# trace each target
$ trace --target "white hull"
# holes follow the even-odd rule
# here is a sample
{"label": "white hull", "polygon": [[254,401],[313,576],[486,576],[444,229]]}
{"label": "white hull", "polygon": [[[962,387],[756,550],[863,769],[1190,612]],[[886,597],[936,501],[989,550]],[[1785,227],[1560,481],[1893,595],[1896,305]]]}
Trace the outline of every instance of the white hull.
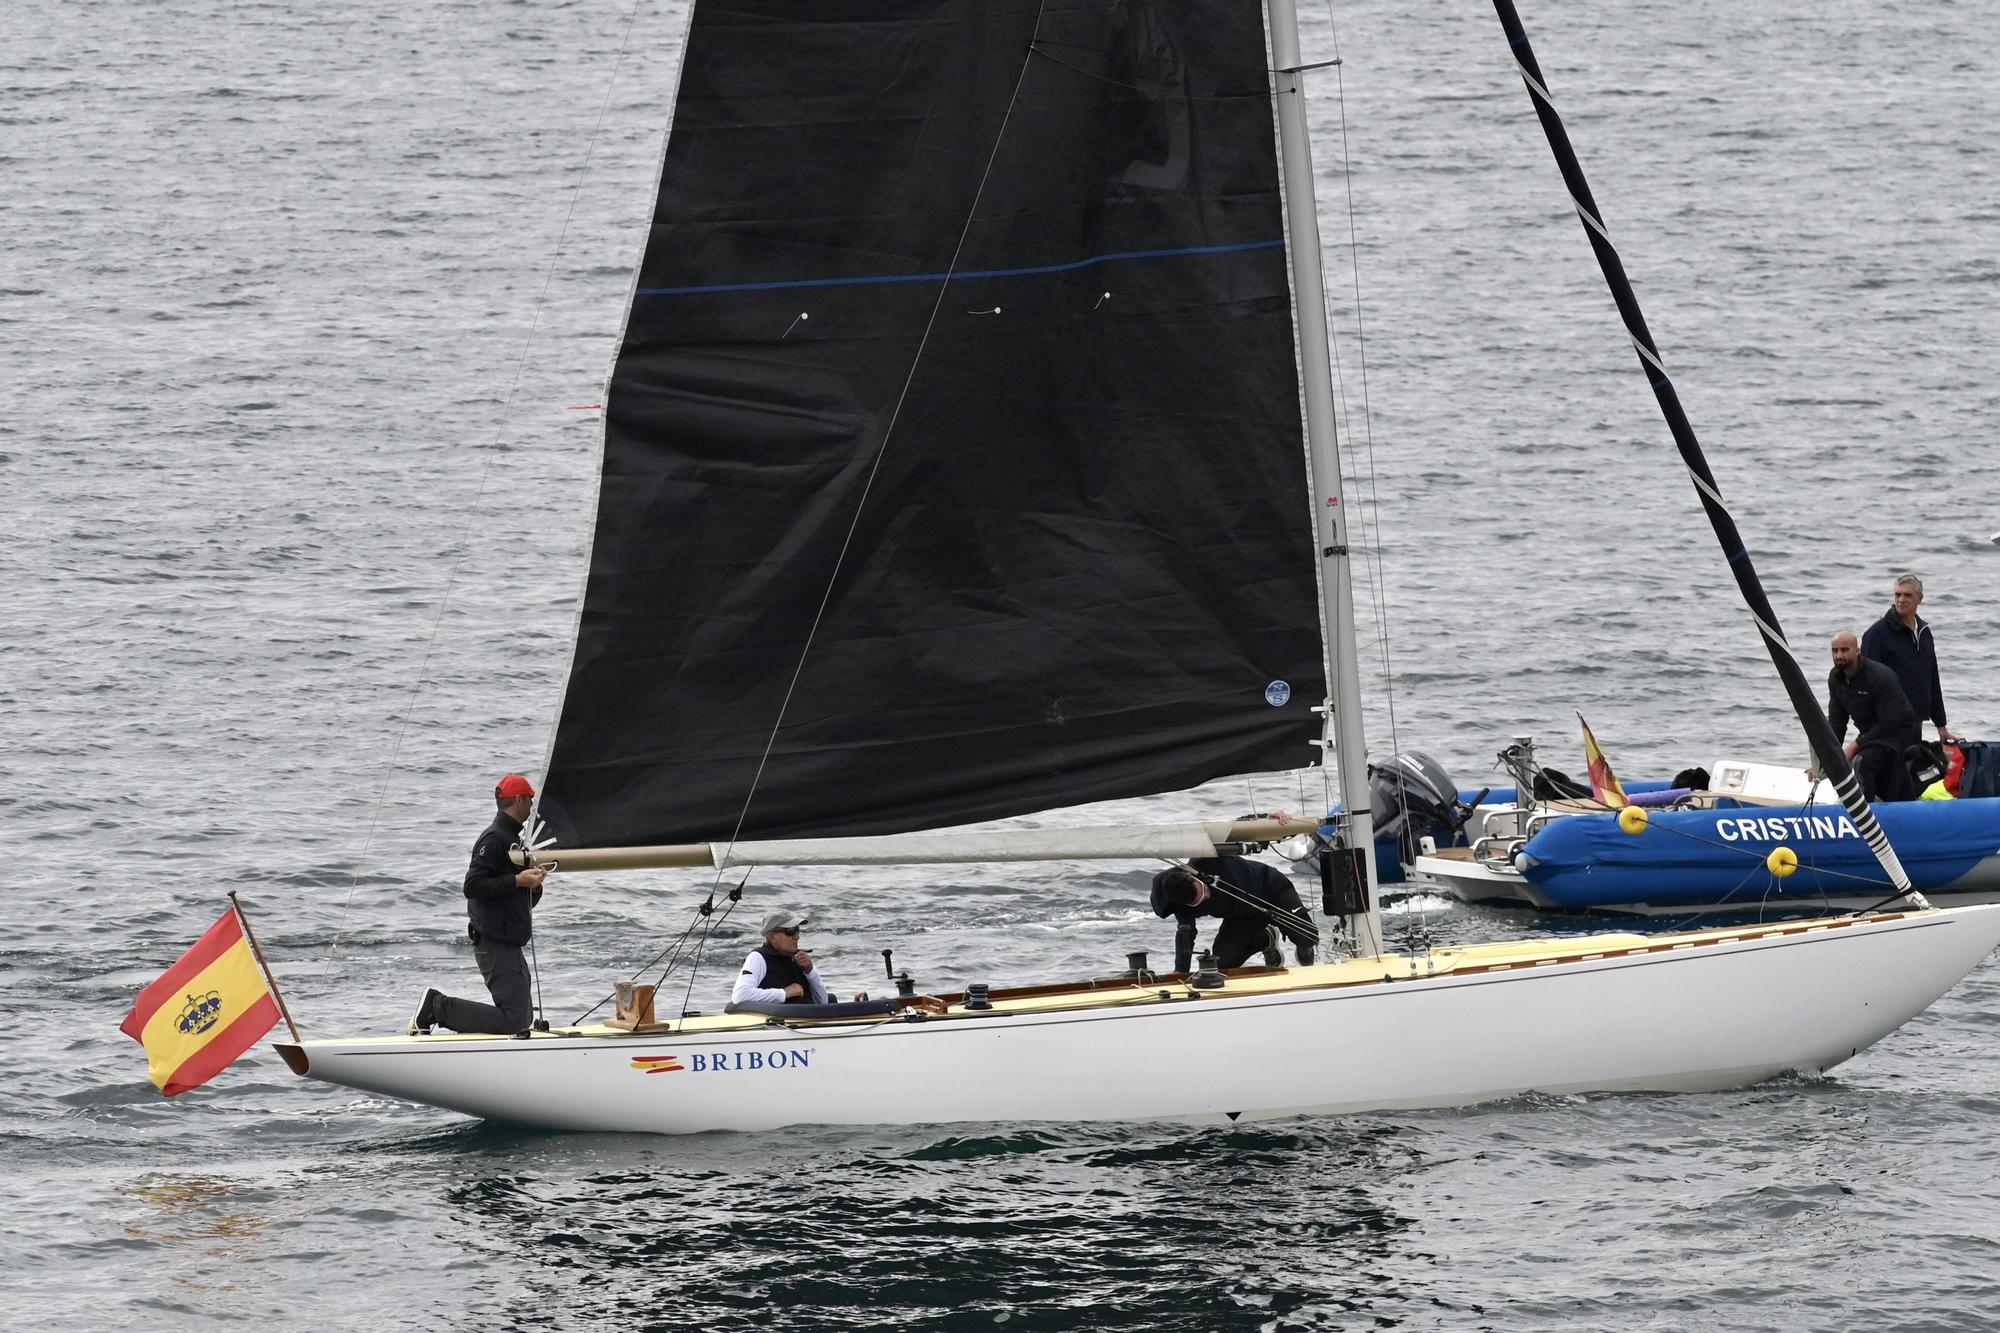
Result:
{"label": "white hull", "polygon": [[[864,1124],[1112,1120],[1199,1122],[1465,1105],[1535,1091],[1705,1091],[1746,1085],[1791,1071],[1822,1071],[1850,1058],[1922,1011],[2000,944],[2000,908],[1974,907],[1852,922],[1797,924],[1652,937],[1624,935],[1437,952],[1430,961],[1396,957],[1232,978],[1227,988],[1195,997],[1182,983],[999,1003],[989,1013],[776,1026],[743,1017],[692,1020],[689,1031],[632,1035],[595,1028],[518,1040],[441,1035],[309,1042],[279,1048],[295,1069],[317,1079],[477,1116],[558,1129],[672,1133],[770,1129],[793,1123]],[[647,1073],[643,1061],[674,1057],[680,1069]]]}
{"label": "white hull", "polygon": [[1443,887],[1455,898],[1468,903],[1515,903],[1546,910],[1552,907],[1519,871],[1510,866],[1494,865],[1466,859],[1422,854],[1411,863],[1410,871],[1418,880],[1432,882]]}

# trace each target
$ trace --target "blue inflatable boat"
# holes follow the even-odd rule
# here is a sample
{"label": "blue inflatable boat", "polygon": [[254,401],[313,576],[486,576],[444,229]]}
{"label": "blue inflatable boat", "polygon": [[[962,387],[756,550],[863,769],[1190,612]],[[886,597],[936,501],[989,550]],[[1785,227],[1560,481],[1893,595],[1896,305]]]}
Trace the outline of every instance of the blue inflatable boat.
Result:
{"label": "blue inflatable boat", "polygon": [[[1515,861],[1529,891],[1523,896],[1535,906],[1568,911],[1680,911],[1694,907],[1789,908],[1864,907],[1881,901],[1890,891],[1884,872],[1837,802],[1790,807],[1730,803],[1713,808],[1655,811],[1643,833],[1627,835],[1612,814],[1579,814],[1550,821],[1526,842]],[[1941,906],[2000,900],[2000,796],[1973,799],[1879,803],[1874,811],[1913,883]],[[1782,844],[1797,855],[1797,869],[1782,879],[1766,866],[1769,853]]]}

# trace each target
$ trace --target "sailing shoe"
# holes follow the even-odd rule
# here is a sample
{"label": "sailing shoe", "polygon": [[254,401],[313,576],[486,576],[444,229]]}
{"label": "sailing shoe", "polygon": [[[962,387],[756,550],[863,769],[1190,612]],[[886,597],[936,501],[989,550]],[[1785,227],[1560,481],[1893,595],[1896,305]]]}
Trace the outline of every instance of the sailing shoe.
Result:
{"label": "sailing shoe", "polygon": [[427,1033],[441,1021],[443,993],[434,988],[429,988],[425,992],[419,1005],[412,1018],[408,1029],[411,1034]]}
{"label": "sailing shoe", "polygon": [[1269,926],[1266,931],[1265,944],[1263,950],[1263,959],[1266,966],[1275,967],[1283,967],[1283,956],[1280,946],[1280,933],[1275,926]]}

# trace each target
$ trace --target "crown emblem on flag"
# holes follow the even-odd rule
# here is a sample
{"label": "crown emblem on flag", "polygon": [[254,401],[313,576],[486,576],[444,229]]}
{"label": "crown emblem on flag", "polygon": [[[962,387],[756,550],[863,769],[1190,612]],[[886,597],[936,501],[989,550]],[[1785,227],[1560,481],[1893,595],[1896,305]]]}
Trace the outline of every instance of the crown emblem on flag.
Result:
{"label": "crown emblem on flag", "polygon": [[191,994],[187,997],[188,1002],[179,1015],[176,1026],[182,1034],[191,1036],[205,1033],[218,1022],[223,1003],[218,991],[211,990],[204,995],[198,996]]}
{"label": "crown emblem on flag", "polygon": [[151,1080],[169,1098],[202,1084],[254,1045],[284,1014],[233,893],[230,906],[166,972],[141,991],[119,1029],[145,1046]]}

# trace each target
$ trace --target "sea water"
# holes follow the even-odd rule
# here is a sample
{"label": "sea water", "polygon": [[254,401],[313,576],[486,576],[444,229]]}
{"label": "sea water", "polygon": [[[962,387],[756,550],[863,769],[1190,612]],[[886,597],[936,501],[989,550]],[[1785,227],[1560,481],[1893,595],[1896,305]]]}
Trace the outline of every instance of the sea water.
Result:
{"label": "sea water", "polygon": [[[134,996],[240,891],[304,1026],[323,1034],[400,1026],[426,984],[478,993],[456,885],[497,773],[539,764],[560,692],[595,491],[596,405],[641,241],[685,16],[669,4],[11,0],[0,17],[1,718],[10,926],[1,942],[0,1323],[23,1328],[259,1328],[1978,1329],[2000,1304],[2000,968],[1989,961],[1925,1015],[1829,1076],[1710,1096],[1532,1097],[1486,1108],[1228,1128],[988,1124],[662,1139],[524,1133],[295,1079],[263,1048],[201,1090],[164,1103],[117,1024]],[[1369,2],[1304,14],[1311,108],[1357,542],[1373,747],[1426,750],[1475,786],[1510,735],[1534,734],[1557,767],[1581,768],[1580,710],[1625,776],[1656,777],[1721,756],[1803,763],[1804,746],[1664,432],[1490,12]],[[1976,737],[2000,728],[2000,499],[1995,6],[1664,0],[1621,6],[1550,1],[1523,14],[1671,373],[1786,626],[1817,680],[1828,634],[1881,615],[1896,573],[1926,576],[1953,723]],[[887,947],[930,988],[1103,973],[1172,936],[1143,906],[1149,866],[759,872],[746,910],[798,909],[837,989],[871,984]],[[554,880],[537,921],[541,999],[565,1022],[681,932],[708,879],[667,872]],[[1284,775],[1111,807],[1119,818],[1319,806],[1322,783]],[[1578,927],[1416,900],[1389,920],[1453,941]],[[732,920],[679,999],[714,1008],[748,937]],[[1236,1052],[1188,1048],[1188,1080],[1243,1078]]]}

